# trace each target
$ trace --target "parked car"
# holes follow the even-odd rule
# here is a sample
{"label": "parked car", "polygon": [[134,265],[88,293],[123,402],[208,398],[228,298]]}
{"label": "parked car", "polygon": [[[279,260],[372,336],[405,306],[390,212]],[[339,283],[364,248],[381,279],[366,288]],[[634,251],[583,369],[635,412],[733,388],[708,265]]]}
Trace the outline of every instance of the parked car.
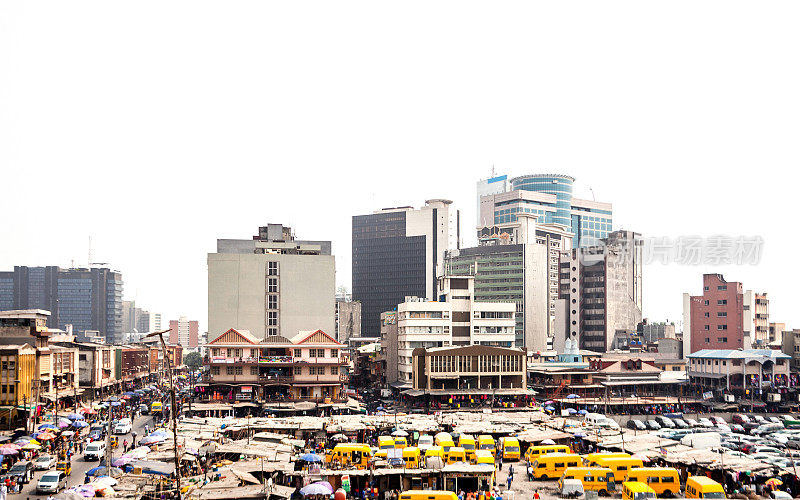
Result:
{"label": "parked car", "polygon": [[57,471],[49,471],[44,474],[37,483],[36,489],[38,493],[57,493],[67,487],[67,479],[63,472]]}
{"label": "parked car", "polygon": [[646,426],[643,422],[639,420],[632,419],[627,422],[627,427],[630,429],[643,431],[641,430],[647,430]]}
{"label": "parked car", "polygon": [[132,421],[128,418],[123,418],[118,421],[114,427],[114,434],[127,434],[131,432],[132,428]]}
{"label": "parked car", "polygon": [[739,424],[732,424],[731,423],[730,428],[733,432],[743,434],[746,432],[744,428],[744,427]]}
{"label": "parked car", "polygon": [[89,444],[85,449],[84,455],[84,459],[88,461],[91,460],[99,460],[105,455],[106,445],[105,441],[96,441]]}
{"label": "parked car", "polygon": [[666,417],[662,416],[657,416],[656,418],[659,423],[662,427],[672,429],[676,428],[676,424],[670,419]]}
{"label": "parked car", "polygon": [[737,424],[744,425],[745,423],[749,423],[751,421],[747,415],[741,414],[734,414],[732,417],[732,421]]}
{"label": "parked car", "polygon": [[701,425],[697,420],[690,418],[684,418],[685,422],[691,427],[696,428],[696,427],[700,427]]}
{"label": "parked car", "polygon": [[786,446],[791,449],[800,450],[800,437],[793,437],[795,438],[791,438],[787,441]]}
{"label": "parked car", "polygon": [[30,461],[20,461],[15,464],[9,469],[8,474],[20,478],[20,482],[23,484],[26,484],[32,480],[34,475],[34,464]]}
{"label": "parked car", "polygon": [[148,415],[149,413],[149,409],[148,405],[144,404],[140,404],[138,408],[141,415]]}
{"label": "parked car", "polygon": [[751,419],[760,424],[764,424],[766,423],[766,419],[763,416],[759,415],[753,415]]}
{"label": "parked car", "polygon": [[774,454],[779,455],[783,452],[777,448],[772,446],[757,446],[753,449],[752,453],[759,454]]}
{"label": "parked car", "polygon": [[34,466],[36,470],[48,470],[54,467],[57,461],[56,457],[49,455],[45,454],[38,457],[34,462]]}
{"label": "parked car", "polygon": [[708,417],[712,422],[718,425],[725,424],[726,424],[725,420],[718,416],[712,416]]}
{"label": "parked car", "polygon": [[782,422],[778,417],[774,416],[770,416],[766,418],[769,422],[774,423],[782,424]]}
{"label": "parked car", "polygon": [[682,429],[686,429],[690,427],[684,420],[677,418],[670,419],[675,423],[676,427]]}
{"label": "parked car", "polygon": [[661,429],[662,428],[660,424],[655,420],[648,420],[644,422],[648,429],[656,431]]}
{"label": "parked car", "polygon": [[710,419],[703,417],[704,418],[699,418],[698,421],[702,427],[707,428],[713,428],[714,424]]}

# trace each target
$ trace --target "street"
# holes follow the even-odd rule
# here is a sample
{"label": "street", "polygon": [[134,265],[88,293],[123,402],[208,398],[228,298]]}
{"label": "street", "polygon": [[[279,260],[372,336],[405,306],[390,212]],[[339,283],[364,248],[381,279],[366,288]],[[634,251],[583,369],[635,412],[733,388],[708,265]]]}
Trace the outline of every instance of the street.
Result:
{"label": "street", "polygon": [[[72,472],[68,479],[68,487],[83,484],[86,472],[100,465],[100,461],[85,461],[82,454],[76,452],[72,458]],[[136,418],[133,423],[132,432],[137,432],[137,441],[144,437],[144,425],[147,424],[153,427],[153,420],[151,415],[144,415]],[[46,471],[36,471],[33,479],[22,488],[21,495],[32,496],[36,495],[45,496],[48,494],[38,494],[36,491],[36,486],[39,479]],[[113,458],[117,458],[123,454],[123,447],[122,442],[127,439],[130,445],[132,438],[132,433],[124,435],[118,435],[119,446],[113,450]]]}

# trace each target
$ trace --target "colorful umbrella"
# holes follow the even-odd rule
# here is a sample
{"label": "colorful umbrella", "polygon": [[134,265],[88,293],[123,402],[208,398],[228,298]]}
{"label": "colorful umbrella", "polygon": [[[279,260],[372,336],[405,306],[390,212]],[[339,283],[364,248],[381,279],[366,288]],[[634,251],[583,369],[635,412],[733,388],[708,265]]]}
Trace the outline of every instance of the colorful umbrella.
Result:
{"label": "colorful umbrella", "polygon": [[783,483],[780,479],[776,478],[771,478],[765,482],[765,484],[773,488],[774,488],[783,484]]}
{"label": "colorful umbrella", "polygon": [[97,411],[96,410],[92,408],[88,408],[84,407],[79,410],[81,413],[86,414],[92,415],[97,414]]}
{"label": "colorful umbrella", "polygon": [[41,425],[38,428],[39,430],[56,429],[58,428],[54,425],[49,423],[46,423]]}
{"label": "colorful umbrella", "polygon": [[89,424],[84,421],[77,421],[73,422],[72,426],[76,428],[84,428],[89,426]]}
{"label": "colorful umbrella", "polygon": [[47,441],[55,439],[56,436],[48,431],[44,431],[46,432],[39,433],[36,437],[37,440],[42,441]]}
{"label": "colorful umbrella", "polygon": [[121,467],[135,460],[133,457],[126,456],[122,456],[112,461],[112,465],[116,467]]}
{"label": "colorful umbrella", "polygon": [[19,450],[11,448],[1,448],[0,446],[0,455],[14,455],[19,453]]}
{"label": "colorful umbrella", "polygon": [[41,446],[31,443],[29,443],[21,447],[22,450],[37,450],[37,451],[42,449]]}
{"label": "colorful umbrella", "polygon": [[323,460],[321,456],[313,453],[307,453],[300,456],[300,460],[311,463],[322,462],[322,459]]}
{"label": "colorful umbrella", "polygon": [[305,496],[320,495],[330,496],[333,492],[333,487],[326,481],[319,481],[306,486],[300,490],[300,493]]}
{"label": "colorful umbrella", "polygon": [[67,415],[67,418],[70,420],[84,420],[84,415],[77,413],[71,413]]}

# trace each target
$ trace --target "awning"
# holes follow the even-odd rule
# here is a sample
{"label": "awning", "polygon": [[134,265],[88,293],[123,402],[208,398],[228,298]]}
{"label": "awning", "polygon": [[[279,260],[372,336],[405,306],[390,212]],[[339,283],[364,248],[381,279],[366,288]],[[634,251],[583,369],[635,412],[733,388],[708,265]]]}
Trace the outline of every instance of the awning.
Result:
{"label": "awning", "polygon": [[617,386],[640,385],[661,385],[678,384],[682,384],[686,381],[673,381],[651,380],[624,380],[622,381],[601,381],[600,384],[604,386]]}

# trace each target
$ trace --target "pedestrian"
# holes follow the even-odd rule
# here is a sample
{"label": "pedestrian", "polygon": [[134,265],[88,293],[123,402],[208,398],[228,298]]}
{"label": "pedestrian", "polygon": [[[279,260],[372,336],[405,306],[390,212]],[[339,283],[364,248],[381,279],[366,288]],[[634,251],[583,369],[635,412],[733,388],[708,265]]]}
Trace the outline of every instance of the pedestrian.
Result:
{"label": "pedestrian", "polygon": [[128,442],[126,438],[123,442],[123,452],[126,453],[128,448]]}
{"label": "pedestrian", "polygon": [[6,479],[6,483],[5,481],[0,488],[0,500],[6,500],[8,489],[7,485],[8,479]]}
{"label": "pedestrian", "polygon": [[540,499],[540,495],[539,494],[538,489],[534,491],[534,495],[533,496],[534,500],[538,500]]}
{"label": "pedestrian", "polygon": [[511,488],[512,481],[514,476],[510,475],[507,478],[507,490],[510,490]]}
{"label": "pedestrian", "polygon": [[503,460],[502,455],[498,453],[498,458],[499,470],[503,471],[502,470],[503,464]]}

